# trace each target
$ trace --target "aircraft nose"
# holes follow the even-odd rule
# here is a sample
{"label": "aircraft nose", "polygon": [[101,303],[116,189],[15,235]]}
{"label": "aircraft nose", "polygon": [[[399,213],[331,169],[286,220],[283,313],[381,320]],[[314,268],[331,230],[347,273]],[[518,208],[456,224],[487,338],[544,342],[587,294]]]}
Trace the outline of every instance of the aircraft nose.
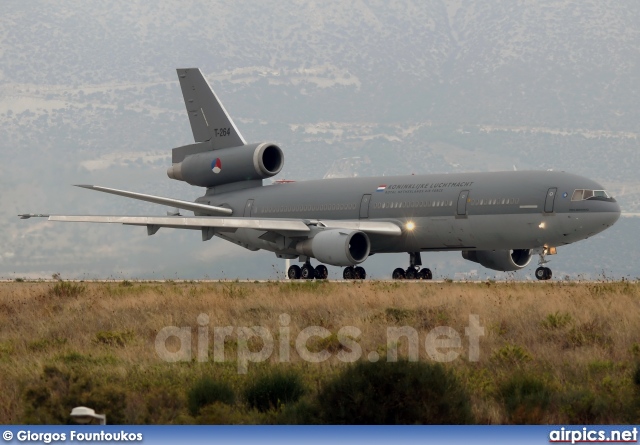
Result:
{"label": "aircraft nose", "polygon": [[617,201],[608,203],[608,207],[607,211],[602,214],[606,216],[606,220],[605,224],[609,227],[616,223],[616,221],[620,218],[621,214],[621,209]]}

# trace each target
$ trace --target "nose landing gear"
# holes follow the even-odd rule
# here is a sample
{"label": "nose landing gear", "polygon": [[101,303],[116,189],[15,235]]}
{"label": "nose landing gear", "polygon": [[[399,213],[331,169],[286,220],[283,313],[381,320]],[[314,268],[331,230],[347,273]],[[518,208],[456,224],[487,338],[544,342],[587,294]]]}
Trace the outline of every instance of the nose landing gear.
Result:
{"label": "nose landing gear", "polygon": [[546,254],[555,254],[557,249],[544,247],[538,253],[540,257],[539,262],[538,260],[539,267],[536,269],[535,274],[536,279],[544,281],[551,279],[553,275],[551,269],[543,265],[549,262],[546,258]]}
{"label": "nose landing gear", "polygon": [[417,279],[426,280],[431,280],[433,276],[431,270],[427,268],[419,269],[422,264],[420,252],[410,252],[410,266],[405,270],[401,268],[397,268],[393,271],[392,275],[392,279],[396,280],[403,279],[408,279],[413,280]]}

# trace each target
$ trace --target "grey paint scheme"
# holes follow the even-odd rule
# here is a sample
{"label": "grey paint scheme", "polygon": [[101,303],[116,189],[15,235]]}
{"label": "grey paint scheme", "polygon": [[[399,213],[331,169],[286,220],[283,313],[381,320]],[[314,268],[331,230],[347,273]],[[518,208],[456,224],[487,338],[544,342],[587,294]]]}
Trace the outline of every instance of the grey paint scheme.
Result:
{"label": "grey paint scheme", "polygon": [[[272,185],[199,198],[197,202],[232,208],[235,215],[241,214],[249,200],[253,200],[251,216],[321,220],[360,220],[360,203],[364,195],[371,194],[367,220],[371,221],[392,222],[405,229],[400,236],[393,237],[370,234],[371,253],[464,250],[532,249],[547,246],[558,247],[590,237],[610,227],[619,218],[620,208],[616,202],[600,201],[570,201],[575,189],[604,190],[601,185],[587,178],[563,172],[531,171],[474,173],[361,178],[325,179]],[[467,205],[464,215],[458,215],[457,199],[463,191],[469,191],[467,200],[515,198],[519,204],[491,205]],[[247,231],[238,231],[234,237],[228,237],[247,247],[274,250],[272,244],[260,239],[258,234]],[[407,186],[417,184],[466,183],[472,186],[451,186],[433,189],[398,189],[376,192],[379,185]],[[303,206],[319,206],[333,204],[351,205],[351,209],[319,211],[294,209]],[[557,188],[553,213],[543,212],[549,188]],[[426,201],[454,201],[451,207],[412,207],[411,203],[420,203]],[[263,214],[260,209],[285,207],[284,211]],[[402,208],[389,208],[389,203],[403,202]],[[416,228],[410,231],[405,228],[408,222],[413,222]],[[295,248],[280,252],[295,254]],[[377,203],[386,203],[386,208],[378,208]],[[538,227],[544,222],[544,228]]]}
{"label": "grey paint scheme", "polygon": [[[370,253],[470,250],[499,251],[563,246],[592,236],[615,224],[620,215],[619,205],[613,199],[601,200],[570,201],[575,189],[604,190],[601,185],[587,178],[563,172],[535,171],[448,174],[314,180],[263,186],[262,181],[251,176],[240,182],[236,177],[240,155],[247,163],[246,168],[255,168],[254,160],[240,154],[250,149],[199,69],[177,69],[196,144],[173,149],[173,165],[167,173],[174,179],[180,179],[173,168],[178,162],[188,166],[191,159],[221,157],[223,168],[230,168],[228,179],[238,182],[218,183],[193,203],[184,201],[94,186],[82,186],[90,189],[194,211],[195,216],[111,216],[19,215],[23,218],[48,216],[52,221],[117,223],[146,226],[150,236],[162,227],[202,230],[203,241],[218,236],[252,250],[265,249],[285,258],[299,257],[296,245],[324,230],[338,230],[342,233],[357,231],[366,232],[370,241]],[[216,133],[215,128],[231,128],[232,132]],[[192,168],[195,173],[206,179],[211,173],[200,173]],[[433,202],[446,202],[447,206],[432,206]],[[239,146],[237,152],[225,155]],[[477,205],[480,201],[492,204]]]}

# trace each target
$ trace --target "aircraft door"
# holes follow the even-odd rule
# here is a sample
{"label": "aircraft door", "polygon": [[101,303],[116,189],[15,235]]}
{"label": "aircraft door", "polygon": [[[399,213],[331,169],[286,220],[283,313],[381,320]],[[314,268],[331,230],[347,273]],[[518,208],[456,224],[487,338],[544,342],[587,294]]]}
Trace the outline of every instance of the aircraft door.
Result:
{"label": "aircraft door", "polygon": [[368,219],[369,215],[369,207],[371,199],[371,195],[369,194],[364,194],[362,198],[360,206],[360,210],[359,217],[361,219]]}
{"label": "aircraft door", "polygon": [[460,216],[465,216],[466,214],[466,210],[469,194],[469,192],[470,191],[466,190],[461,192],[458,199],[457,208],[457,215]]}
{"label": "aircraft door", "polygon": [[545,213],[553,213],[554,209],[554,205],[555,199],[557,192],[557,188],[550,188],[547,193],[545,203],[545,205],[544,209]]}
{"label": "aircraft door", "polygon": [[245,207],[243,216],[246,217],[248,217],[252,216],[253,207],[254,199],[249,199],[247,202]]}

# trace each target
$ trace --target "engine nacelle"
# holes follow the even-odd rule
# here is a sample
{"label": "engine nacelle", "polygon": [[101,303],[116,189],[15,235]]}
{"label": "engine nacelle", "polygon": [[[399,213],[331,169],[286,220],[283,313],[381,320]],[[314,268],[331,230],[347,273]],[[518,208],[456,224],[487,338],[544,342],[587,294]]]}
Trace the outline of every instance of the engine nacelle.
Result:
{"label": "engine nacelle", "polygon": [[270,143],[261,143],[201,152],[188,155],[179,162],[175,162],[167,171],[169,178],[184,181],[192,185],[204,187],[212,187],[235,182],[268,178],[280,172],[284,164],[284,156],[282,151],[277,145]]}
{"label": "engine nacelle", "polygon": [[336,266],[350,266],[361,263],[369,256],[370,250],[370,241],[366,233],[359,231],[350,231],[338,229],[332,229],[319,232],[313,238],[298,242],[296,246],[296,250],[299,254],[315,258],[321,262]]}
{"label": "engine nacelle", "polygon": [[517,249],[515,250],[476,251],[462,251],[462,255],[464,259],[478,263],[487,268],[500,271],[514,271],[519,270],[527,266],[531,260],[532,256],[531,250],[527,249]]}

